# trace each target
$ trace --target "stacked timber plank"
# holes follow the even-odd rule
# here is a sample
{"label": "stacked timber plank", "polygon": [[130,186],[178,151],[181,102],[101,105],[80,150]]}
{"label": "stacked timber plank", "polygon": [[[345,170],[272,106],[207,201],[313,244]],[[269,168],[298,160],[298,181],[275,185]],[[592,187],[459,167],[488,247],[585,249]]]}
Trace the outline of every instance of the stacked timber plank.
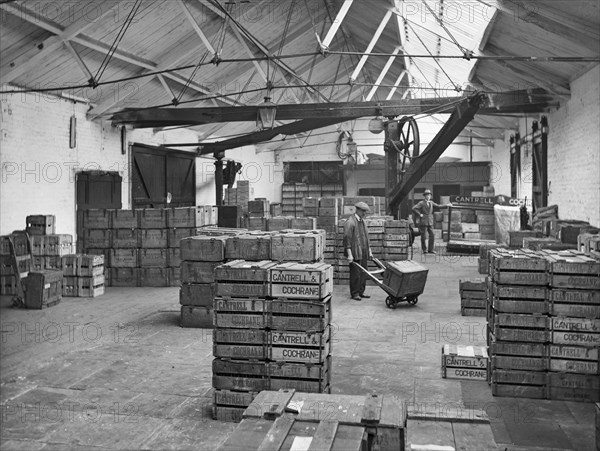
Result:
{"label": "stacked timber plank", "polygon": [[597,402],[600,398],[600,376],[598,351],[600,347],[600,262],[577,252],[569,251],[544,251],[493,249],[490,253],[490,295],[488,314],[489,332],[488,341],[491,359],[491,382],[493,395]]}
{"label": "stacked timber plank", "polygon": [[403,400],[387,395],[378,395],[358,396],[304,393],[294,390],[262,391],[244,412],[242,421],[228,438],[217,450],[222,451],[282,449],[344,451],[349,450],[380,451],[405,450],[405,438],[406,413]]}
{"label": "stacked timber plank", "polygon": [[[258,261],[234,260],[215,268],[216,296],[214,300],[213,363],[214,415],[217,420],[240,421],[244,411],[261,390],[295,389],[304,392],[324,393],[330,391],[331,357],[331,296],[333,289],[333,267],[319,261],[319,243],[315,240],[309,240],[302,245],[313,250],[285,254],[287,262],[268,260]],[[281,251],[274,240],[271,254],[275,257],[281,257]],[[301,240],[301,235],[297,234],[289,239]],[[312,262],[306,263],[308,255],[313,255]]]}
{"label": "stacked timber plank", "polygon": [[459,280],[459,289],[461,301],[461,316],[475,316],[486,317],[487,291],[487,284],[486,280],[482,278],[477,279],[463,280]]}
{"label": "stacked timber plank", "polygon": [[96,297],[104,294],[105,288],[105,278],[104,255],[71,254],[63,256],[61,260],[61,268],[63,273],[62,294],[63,297]]}
{"label": "stacked timber plank", "polygon": [[180,240],[180,266],[181,284],[180,293],[181,315],[180,326],[188,328],[213,328],[213,303],[215,292],[215,278],[214,269],[225,262],[227,238],[244,232],[243,230],[219,228],[203,228],[197,230],[198,235]]}

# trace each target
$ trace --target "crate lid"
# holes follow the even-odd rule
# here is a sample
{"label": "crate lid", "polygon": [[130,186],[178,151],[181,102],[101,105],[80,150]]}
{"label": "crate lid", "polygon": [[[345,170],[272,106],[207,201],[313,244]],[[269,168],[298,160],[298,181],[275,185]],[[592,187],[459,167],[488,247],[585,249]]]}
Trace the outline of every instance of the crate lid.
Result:
{"label": "crate lid", "polygon": [[487,348],[484,346],[457,345],[454,344],[444,344],[443,349],[443,355],[447,355],[467,357],[477,357],[488,358]]}

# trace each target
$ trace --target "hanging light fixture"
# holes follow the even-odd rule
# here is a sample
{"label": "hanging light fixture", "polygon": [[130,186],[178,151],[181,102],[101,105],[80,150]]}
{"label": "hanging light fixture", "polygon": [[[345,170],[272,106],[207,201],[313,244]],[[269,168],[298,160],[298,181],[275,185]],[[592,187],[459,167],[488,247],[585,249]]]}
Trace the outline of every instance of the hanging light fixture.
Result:
{"label": "hanging light fixture", "polygon": [[380,105],[379,106],[377,113],[377,117],[373,118],[369,121],[368,128],[369,131],[374,134],[378,134],[382,132],[384,129],[384,121],[382,115],[382,109]]}
{"label": "hanging light fixture", "polygon": [[277,106],[275,103],[271,102],[271,98],[267,95],[264,99],[264,102],[258,105],[258,110],[256,124],[261,130],[272,129],[274,125]]}

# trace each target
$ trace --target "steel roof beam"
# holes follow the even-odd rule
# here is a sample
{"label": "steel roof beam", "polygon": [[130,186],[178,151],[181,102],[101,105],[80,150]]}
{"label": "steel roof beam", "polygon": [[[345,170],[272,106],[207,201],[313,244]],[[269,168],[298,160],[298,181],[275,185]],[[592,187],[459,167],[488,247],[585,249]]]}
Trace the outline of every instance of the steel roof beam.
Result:
{"label": "steel roof beam", "polygon": [[368,55],[372,50],[379,39],[385,28],[392,14],[392,10],[388,9],[385,14],[366,49],[359,62],[357,66],[354,70],[350,77],[350,83],[355,82],[359,74],[362,69],[368,58]]}

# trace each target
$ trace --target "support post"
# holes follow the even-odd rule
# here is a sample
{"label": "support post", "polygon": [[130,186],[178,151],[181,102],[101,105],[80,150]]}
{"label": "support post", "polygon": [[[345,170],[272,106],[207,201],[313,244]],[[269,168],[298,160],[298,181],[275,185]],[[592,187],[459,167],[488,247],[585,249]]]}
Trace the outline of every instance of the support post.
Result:
{"label": "support post", "polygon": [[224,152],[215,152],[214,156],[216,159],[215,164],[215,177],[216,199],[216,206],[223,206],[223,164]]}

